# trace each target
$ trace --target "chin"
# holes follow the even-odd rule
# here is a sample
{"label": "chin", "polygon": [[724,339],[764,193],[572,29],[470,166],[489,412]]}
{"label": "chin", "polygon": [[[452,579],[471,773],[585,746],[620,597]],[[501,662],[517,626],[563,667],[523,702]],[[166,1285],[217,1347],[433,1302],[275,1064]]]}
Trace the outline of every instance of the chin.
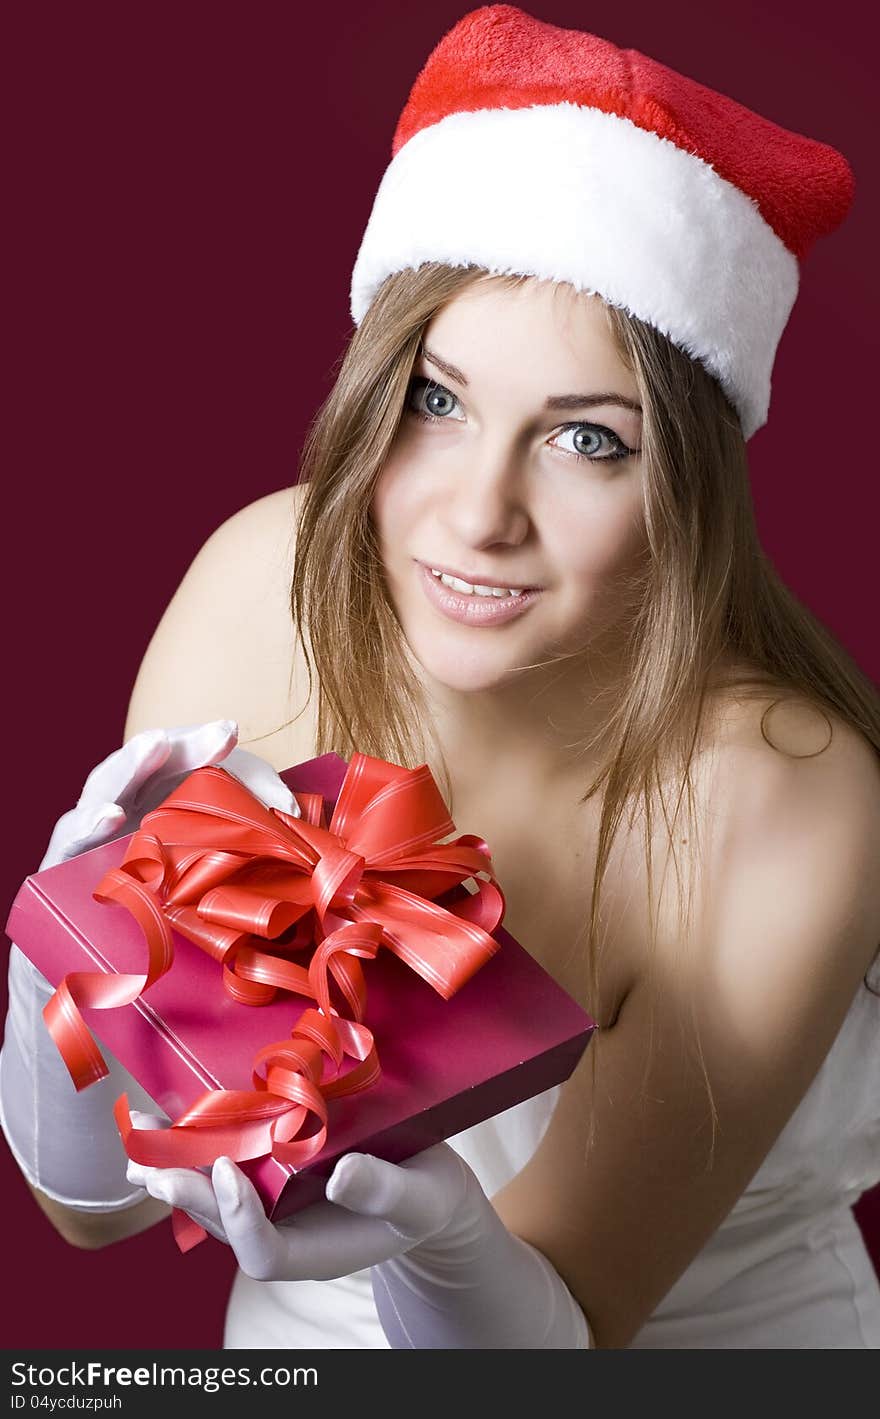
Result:
{"label": "chin", "polygon": [[463,694],[472,694],[497,689],[510,684],[527,672],[523,667],[526,660],[531,663],[542,658],[539,651],[536,655],[517,656],[509,647],[506,651],[499,645],[491,646],[485,643],[468,647],[457,644],[442,645],[437,637],[412,636],[406,638],[410,653],[430,681],[449,690]]}
{"label": "chin", "polygon": [[512,682],[516,675],[516,670],[510,670],[496,674],[488,673],[485,667],[475,667],[470,674],[468,668],[460,665],[454,667],[426,665],[421,662],[426,674],[434,684],[460,695],[477,694],[496,690]]}

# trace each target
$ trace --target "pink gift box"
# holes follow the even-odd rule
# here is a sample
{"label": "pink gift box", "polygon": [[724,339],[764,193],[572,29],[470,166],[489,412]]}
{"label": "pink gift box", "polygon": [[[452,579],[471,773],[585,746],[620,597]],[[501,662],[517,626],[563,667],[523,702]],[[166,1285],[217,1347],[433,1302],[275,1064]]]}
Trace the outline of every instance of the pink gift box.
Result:
{"label": "pink gift box", "polygon": [[[269,1156],[240,1164],[257,1187],[269,1215],[279,1220],[323,1196],[325,1182],[341,1154],[356,1149],[397,1163],[567,1079],[595,1030],[595,1023],[501,925],[492,934],[501,947],[448,1001],[387,949],[363,965],[368,990],[365,1023],[374,1033],[381,1066],[381,1079],[357,1094],[330,1100],[327,1143],[307,1167],[297,1170]],[[207,1089],[251,1089],[253,1057],[264,1044],[286,1037],[309,1001],[286,994],[259,1008],[238,1003],[223,990],[219,965],[191,941],[174,932],[174,966],[130,1006],[82,1012],[89,1027],[172,1119],[178,1118]],[[91,893],[107,872],[121,863],[130,838],[122,838],[27,878],[16,895],[5,932],[55,987],[69,971],[143,972],[147,961],[144,937],[131,915],[119,905],[96,902]],[[322,793],[329,815],[347,770],[343,758],[330,754],[300,764],[281,775],[293,791]]]}

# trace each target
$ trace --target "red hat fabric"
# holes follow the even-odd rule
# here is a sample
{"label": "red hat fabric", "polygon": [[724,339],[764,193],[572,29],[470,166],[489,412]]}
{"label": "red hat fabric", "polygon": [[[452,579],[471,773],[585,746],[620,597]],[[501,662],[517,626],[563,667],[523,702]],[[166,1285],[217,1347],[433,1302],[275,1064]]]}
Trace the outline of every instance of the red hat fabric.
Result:
{"label": "red hat fabric", "polygon": [[773,358],[798,290],[798,263],[816,239],[840,225],[852,201],[854,176],[837,150],[767,121],[735,101],[633,50],[623,50],[602,38],[537,20],[513,5],[488,5],[468,13],[440,40],[416,79],[395,131],[391,162],[380,185],[354,268],[351,295],[352,318],[359,325],[382,281],[392,272],[433,260],[568,282],[654,325],[716,376],[739,414],[745,438],[766,422]]}

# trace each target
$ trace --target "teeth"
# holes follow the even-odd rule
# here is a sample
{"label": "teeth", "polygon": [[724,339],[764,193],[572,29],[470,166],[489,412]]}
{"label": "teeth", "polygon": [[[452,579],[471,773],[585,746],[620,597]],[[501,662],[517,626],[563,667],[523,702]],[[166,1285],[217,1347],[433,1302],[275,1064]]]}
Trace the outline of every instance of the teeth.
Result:
{"label": "teeth", "polygon": [[450,575],[441,572],[437,569],[431,569],[433,575],[449,588],[465,594],[475,594],[499,598],[518,595],[521,589],[515,588],[508,588],[490,587],[478,584],[472,584]]}

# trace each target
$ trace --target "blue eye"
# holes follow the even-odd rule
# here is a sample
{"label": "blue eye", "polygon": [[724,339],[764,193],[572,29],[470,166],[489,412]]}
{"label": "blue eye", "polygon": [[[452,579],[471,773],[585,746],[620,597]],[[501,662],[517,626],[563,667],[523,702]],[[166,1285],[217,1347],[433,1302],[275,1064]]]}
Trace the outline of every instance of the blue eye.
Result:
{"label": "blue eye", "polygon": [[[629,448],[614,431],[597,424],[580,422],[565,425],[552,441],[564,453],[595,462],[610,462],[629,457],[636,451]],[[559,440],[563,434],[574,434],[574,449],[568,449],[559,445]]]}
{"label": "blue eye", "polygon": [[[436,382],[420,376],[411,378],[407,399],[407,408],[425,421],[435,422],[446,418],[451,408],[459,404],[456,396],[443,386]],[[413,407],[423,401],[428,407]]]}

